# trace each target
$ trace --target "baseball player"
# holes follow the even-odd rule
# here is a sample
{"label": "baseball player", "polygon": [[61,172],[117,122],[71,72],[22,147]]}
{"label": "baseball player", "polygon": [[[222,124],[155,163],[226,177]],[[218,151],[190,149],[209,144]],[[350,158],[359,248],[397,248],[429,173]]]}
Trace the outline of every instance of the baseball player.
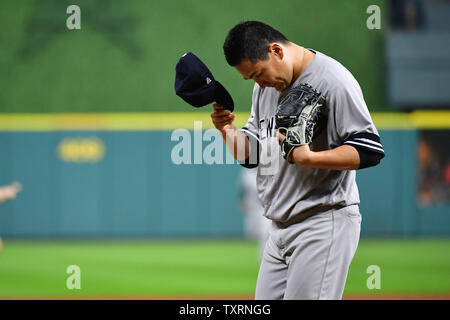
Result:
{"label": "baseball player", "polygon": [[[349,71],[334,59],[316,50],[308,49],[290,41],[280,32],[261,22],[247,21],[237,25],[228,32],[223,48],[226,59],[245,79],[254,81],[251,112],[247,124],[240,130],[233,125],[235,114],[218,104],[214,104],[214,110],[211,116],[214,126],[220,131],[228,149],[242,165],[249,168],[258,167],[257,181],[259,197],[264,207],[264,216],[272,220],[269,238],[265,247],[256,285],[255,299],[342,299],[348,270],[359,241],[361,217],[359,210],[359,195],[355,179],[356,170],[376,165],[384,155],[378,132],[373,123],[358,83]],[[320,133],[311,141],[309,133],[276,129],[279,106],[294,88],[302,88],[301,97],[318,94],[328,109],[327,119]],[[276,158],[277,168],[268,173],[260,166],[261,157],[252,155],[264,152],[257,146],[272,145],[263,142],[276,139],[278,151]],[[308,108],[307,121],[313,121],[311,115],[316,108]],[[298,124],[304,118],[298,117]],[[296,127],[306,127],[301,124]]]}

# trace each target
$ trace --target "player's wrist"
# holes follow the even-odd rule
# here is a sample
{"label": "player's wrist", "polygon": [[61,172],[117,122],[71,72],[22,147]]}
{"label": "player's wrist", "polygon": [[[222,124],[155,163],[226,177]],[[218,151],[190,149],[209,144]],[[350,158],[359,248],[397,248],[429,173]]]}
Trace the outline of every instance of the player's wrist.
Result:
{"label": "player's wrist", "polygon": [[236,127],[233,126],[235,125],[230,124],[226,124],[228,125],[223,126],[219,131],[225,141],[228,139],[229,139],[236,136],[238,131]]}
{"label": "player's wrist", "polygon": [[291,153],[290,158],[291,162],[307,167],[310,167],[314,165],[314,154],[315,153],[310,150],[309,145],[303,145],[301,146],[295,147]]}

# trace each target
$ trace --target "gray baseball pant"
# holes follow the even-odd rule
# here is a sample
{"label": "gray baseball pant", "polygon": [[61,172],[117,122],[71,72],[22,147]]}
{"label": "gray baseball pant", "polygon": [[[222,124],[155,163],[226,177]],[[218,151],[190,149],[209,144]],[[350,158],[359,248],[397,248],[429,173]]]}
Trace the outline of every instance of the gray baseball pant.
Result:
{"label": "gray baseball pant", "polygon": [[342,298],[349,267],[357,248],[360,234],[361,217],[357,204],[341,208],[329,210],[312,216],[301,222],[282,227],[273,221],[269,238],[266,243],[256,285],[255,299],[260,300],[315,300],[320,299],[337,300]]}

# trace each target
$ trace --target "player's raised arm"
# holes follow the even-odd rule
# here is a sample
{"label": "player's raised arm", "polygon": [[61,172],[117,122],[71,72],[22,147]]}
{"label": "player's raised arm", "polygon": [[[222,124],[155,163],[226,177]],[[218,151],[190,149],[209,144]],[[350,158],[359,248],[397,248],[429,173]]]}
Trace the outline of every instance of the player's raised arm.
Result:
{"label": "player's raised arm", "polygon": [[213,109],[214,110],[211,114],[211,118],[213,123],[216,128],[220,132],[229,151],[237,161],[245,161],[249,157],[250,151],[250,144],[245,134],[239,131],[233,124],[235,118],[235,114],[228,110],[225,110],[224,107],[218,104],[214,104]]}

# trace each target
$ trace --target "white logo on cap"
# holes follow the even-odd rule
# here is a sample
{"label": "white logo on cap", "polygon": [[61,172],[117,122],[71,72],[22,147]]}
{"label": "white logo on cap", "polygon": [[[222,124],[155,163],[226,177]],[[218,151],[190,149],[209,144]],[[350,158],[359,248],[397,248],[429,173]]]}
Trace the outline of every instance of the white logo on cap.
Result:
{"label": "white logo on cap", "polygon": [[208,77],[206,79],[207,86],[208,85],[213,81]]}

